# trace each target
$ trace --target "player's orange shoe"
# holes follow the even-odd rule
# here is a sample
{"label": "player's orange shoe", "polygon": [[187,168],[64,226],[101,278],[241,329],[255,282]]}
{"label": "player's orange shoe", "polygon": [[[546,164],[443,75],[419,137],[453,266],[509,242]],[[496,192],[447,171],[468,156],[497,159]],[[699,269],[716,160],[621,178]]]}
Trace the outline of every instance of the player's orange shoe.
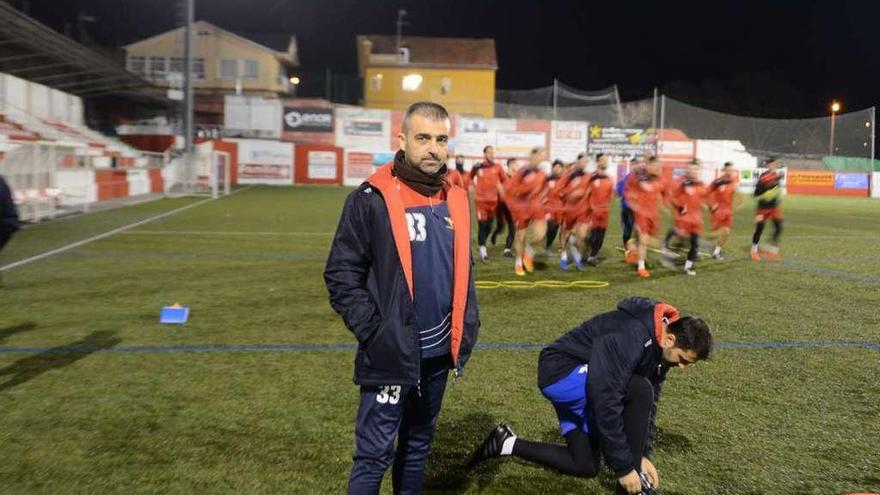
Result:
{"label": "player's orange shoe", "polygon": [[637,273],[640,278],[650,278],[651,276],[650,272],[646,269],[638,269]]}
{"label": "player's orange shoe", "polygon": [[754,250],[752,250],[750,254],[751,259],[754,261],[760,261],[760,256],[758,252]]}
{"label": "player's orange shoe", "polygon": [[525,269],[525,271],[530,273],[534,271],[534,257],[528,253],[523,254],[523,266]]}
{"label": "player's orange shoe", "polygon": [[627,250],[626,254],[625,255],[625,262],[628,264],[636,264],[638,261],[638,255],[635,251],[631,250]]}

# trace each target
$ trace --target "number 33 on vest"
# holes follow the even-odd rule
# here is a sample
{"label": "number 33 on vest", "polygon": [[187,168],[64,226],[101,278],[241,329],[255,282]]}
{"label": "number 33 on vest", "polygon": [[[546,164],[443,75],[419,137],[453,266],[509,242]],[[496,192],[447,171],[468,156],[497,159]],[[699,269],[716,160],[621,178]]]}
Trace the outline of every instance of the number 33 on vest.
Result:
{"label": "number 33 on vest", "polygon": [[426,240],[426,219],[423,213],[406,213],[407,224],[411,243],[412,242],[422,242]]}

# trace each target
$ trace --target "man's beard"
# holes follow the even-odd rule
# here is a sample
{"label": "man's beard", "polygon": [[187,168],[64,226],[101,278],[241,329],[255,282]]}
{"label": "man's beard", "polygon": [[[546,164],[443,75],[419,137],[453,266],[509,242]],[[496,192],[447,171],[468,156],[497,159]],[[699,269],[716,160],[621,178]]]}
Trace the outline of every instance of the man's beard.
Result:
{"label": "man's beard", "polygon": [[444,164],[442,160],[430,158],[424,158],[417,163],[414,163],[407,158],[409,165],[421,171],[426,174],[431,175],[435,175],[439,173]]}

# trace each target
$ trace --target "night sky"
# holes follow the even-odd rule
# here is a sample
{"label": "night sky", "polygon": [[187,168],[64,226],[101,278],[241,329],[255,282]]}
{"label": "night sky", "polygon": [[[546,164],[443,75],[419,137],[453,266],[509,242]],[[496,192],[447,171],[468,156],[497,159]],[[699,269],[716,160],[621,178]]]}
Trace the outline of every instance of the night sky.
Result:
{"label": "night sky", "polygon": [[[234,31],[281,32],[297,35],[304,70],[320,72],[329,67],[336,73],[357,74],[355,39],[356,34],[394,34],[398,7],[408,10],[406,35],[495,38],[498,58],[497,88],[522,89],[551,85],[555,76],[568,85],[584,89],[598,89],[617,83],[624,100],[649,97],[655,86],[673,98],[721,111],[755,116],[802,117],[827,115],[831,99],[841,99],[845,112],[880,104],[880,46],[876,33],[880,2],[832,0],[648,1],[602,1],[544,0],[538,1],[432,0],[410,1],[372,0],[197,0],[195,17]],[[93,42],[113,48],[175,27],[177,0],[12,0],[32,16],[63,33],[67,23],[75,33],[79,12],[96,18],[84,27]]]}

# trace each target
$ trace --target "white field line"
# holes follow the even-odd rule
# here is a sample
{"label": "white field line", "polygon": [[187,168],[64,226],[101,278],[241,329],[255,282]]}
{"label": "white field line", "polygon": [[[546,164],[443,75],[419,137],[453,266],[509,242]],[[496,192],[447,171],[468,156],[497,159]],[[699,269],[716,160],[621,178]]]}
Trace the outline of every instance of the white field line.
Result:
{"label": "white field line", "polygon": [[[2,266],[0,266],[0,272],[9,270],[71,250],[89,243],[109,237],[125,231],[178,213],[203,204],[212,201],[212,198],[208,198],[201,201],[182,207],[130,224],[85,239],[27,258]],[[229,196],[251,188],[251,186],[233,192]]]}
{"label": "white field line", "polygon": [[332,236],[335,232],[306,232],[264,231],[255,231],[251,232],[245,231],[201,231],[179,230],[136,230],[123,233],[126,235],[201,235],[208,236],[212,235],[225,236],[291,236],[295,237],[320,236]]}

